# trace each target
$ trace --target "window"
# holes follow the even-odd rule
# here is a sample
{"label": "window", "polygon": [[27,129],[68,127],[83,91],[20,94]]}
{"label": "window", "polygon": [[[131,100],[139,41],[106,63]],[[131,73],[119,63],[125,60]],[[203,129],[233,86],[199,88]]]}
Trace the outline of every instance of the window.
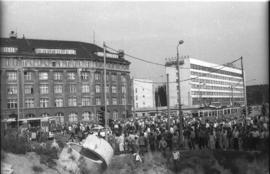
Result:
{"label": "window", "polygon": [[58,107],[63,107],[63,99],[59,98],[57,99],[55,99],[55,106]]}
{"label": "window", "polygon": [[41,98],[40,101],[40,107],[43,108],[47,108],[48,106],[48,102],[50,101],[46,98]]}
{"label": "window", "polygon": [[126,93],[126,86],[122,86],[121,91],[122,89],[122,93]]}
{"label": "window", "polygon": [[48,117],[51,116],[47,113],[43,113],[42,112],[41,117]]}
{"label": "window", "polygon": [[41,84],[40,87],[40,94],[48,94],[49,93],[48,86],[47,84]]}
{"label": "window", "polygon": [[63,86],[61,85],[55,85],[54,88],[54,93],[59,93],[59,94],[63,92]]}
{"label": "window", "polygon": [[100,93],[101,92],[101,88],[100,85],[96,85],[95,88],[96,86],[96,93]]}
{"label": "window", "polygon": [[81,72],[81,80],[88,80],[89,76],[89,72]]}
{"label": "window", "polygon": [[71,113],[70,115],[69,113],[68,119],[69,117],[69,122],[77,122],[78,121],[78,117],[76,113]]}
{"label": "window", "polygon": [[25,115],[25,118],[34,118],[36,116],[33,114],[29,114]]}
{"label": "window", "polygon": [[110,105],[110,98],[107,96],[106,104],[109,105]]}
{"label": "window", "polygon": [[54,115],[58,116],[56,118],[57,123],[62,124],[64,124],[64,114],[60,112],[59,112]]}
{"label": "window", "polygon": [[8,85],[7,92],[8,94],[12,95],[13,94],[17,94],[17,86],[15,85],[10,85],[9,87]]}
{"label": "window", "polygon": [[89,85],[82,85],[82,93],[89,93],[90,92],[90,88]]}
{"label": "window", "polygon": [[88,97],[83,97],[82,100],[82,106],[90,106],[90,98]]}
{"label": "window", "polygon": [[121,82],[124,82],[122,83],[126,82],[126,78],[125,75],[121,75]]}
{"label": "window", "polygon": [[24,92],[25,90],[25,94],[33,94],[34,92],[33,86],[31,85],[25,85]]}
{"label": "window", "polygon": [[136,103],[136,108],[138,108],[138,103]]}
{"label": "window", "polygon": [[95,80],[100,81],[101,79],[101,73],[100,72],[96,72],[95,75]]}
{"label": "window", "polygon": [[138,96],[136,94],[136,100],[138,100]]}
{"label": "window", "polygon": [[7,106],[7,108],[12,109],[18,108],[17,107],[17,99],[8,99]]}
{"label": "window", "polygon": [[117,111],[113,111],[113,120],[117,120],[118,118],[118,112]]}
{"label": "window", "polygon": [[112,74],[111,78],[112,76],[112,81],[117,81],[117,75],[116,74]]}
{"label": "window", "polygon": [[117,98],[113,97],[112,99],[112,103],[113,105],[117,105]]}
{"label": "window", "polygon": [[68,106],[77,106],[77,101],[75,97],[71,97],[73,98],[69,98],[68,101]]}
{"label": "window", "polygon": [[40,72],[39,75],[39,80],[48,80],[48,72]]}
{"label": "window", "polygon": [[96,105],[101,105],[101,99],[102,98],[98,97],[96,99]]}
{"label": "window", "polygon": [[135,93],[137,93],[137,88],[135,88]]}
{"label": "window", "polygon": [[69,87],[70,91],[70,93],[76,93],[76,85],[75,84],[71,84]]}
{"label": "window", "polygon": [[106,93],[110,93],[110,88],[108,84],[106,88]]}
{"label": "window", "polygon": [[25,107],[28,108],[34,108],[34,99],[26,99],[25,102]]}
{"label": "window", "polygon": [[14,47],[0,47],[0,52],[10,53],[14,53],[17,52],[18,48]]}
{"label": "window", "polygon": [[90,119],[90,113],[88,112],[84,112],[82,115],[82,120],[85,121],[89,121]]}
{"label": "window", "polygon": [[25,81],[28,81],[33,80],[33,73],[31,72],[26,72],[28,71],[24,72],[24,77]]}
{"label": "window", "polygon": [[112,88],[112,93],[117,93],[117,87],[113,85]]}
{"label": "window", "polygon": [[63,78],[63,74],[60,72],[54,72],[54,80],[62,80]]}
{"label": "window", "polygon": [[13,81],[17,80],[17,72],[7,72],[7,80],[9,81]]}
{"label": "window", "polygon": [[110,79],[110,74],[107,73],[106,76],[106,82],[109,83]]}
{"label": "window", "polygon": [[68,78],[68,80],[75,80],[76,77],[75,72],[69,72],[68,74],[67,72]]}
{"label": "window", "polygon": [[125,105],[126,105],[126,99],[124,98],[122,98],[122,104]]}

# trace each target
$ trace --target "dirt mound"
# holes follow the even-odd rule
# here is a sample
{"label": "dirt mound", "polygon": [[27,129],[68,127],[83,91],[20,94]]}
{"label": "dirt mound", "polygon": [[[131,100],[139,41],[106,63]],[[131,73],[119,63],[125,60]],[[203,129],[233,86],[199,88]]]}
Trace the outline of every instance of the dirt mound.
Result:
{"label": "dirt mound", "polygon": [[[268,154],[256,152],[249,152],[227,151],[189,151],[185,152],[182,152],[182,157],[177,166],[177,173],[182,174],[186,173],[193,174],[240,174],[264,174],[269,173],[269,163],[268,165],[269,159]],[[169,165],[168,168],[173,169],[173,165]]]}
{"label": "dirt mound", "polygon": [[[113,157],[112,162],[107,170],[102,173],[105,174],[171,174],[175,173],[180,174],[256,174],[269,174],[269,158],[267,153],[249,152],[223,151],[182,151],[180,157],[181,159],[178,161],[176,169],[171,159],[165,158],[159,153],[150,153],[146,154],[142,157],[143,161],[142,163],[136,163],[132,154],[118,155]],[[28,153],[24,155],[17,155],[10,153],[5,153],[5,157],[1,159],[5,162],[12,165],[16,174],[34,174],[38,173],[49,174],[67,174],[67,172],[63,170],[61,165],[57,162],[57,164],[53,169],[40,162],[40,156],[33,153]]]}
{"label": "dirt mound", "polygon": [[104,174],[143,174],[169,174],[173,174],[173,172],[167,168],[167,163],[166,159],[162,157],[160,153],[149,153],[142,156],[142,158],[143,162],[139,163],[136,163],[132,154],[115,156],[113,157],[112,162],[108,169],[109,170],[106,170]]}
{"label": "dirt mound", "polygon": [[36,153],[28,153],[24,155],[17,155],[10,153],[5,153],[4,163],[5,162],[11,164],[14,170],[14,173],[19,174],[34,174],[38,173],[49,174],[57,174],[62,173],[60,174],[65,174],[65,173],[57,171],[57,169],[54,169],[50,168],[44,164],[41,164],[40,161],[40,156],[35,154]]}

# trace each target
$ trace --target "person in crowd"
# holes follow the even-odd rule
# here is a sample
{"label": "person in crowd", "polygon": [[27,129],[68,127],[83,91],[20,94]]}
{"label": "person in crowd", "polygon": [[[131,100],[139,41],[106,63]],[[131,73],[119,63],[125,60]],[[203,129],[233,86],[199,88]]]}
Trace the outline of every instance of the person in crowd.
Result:
{"label": "person in crowd", "polygon": [[166,142],[164,137],[162,137],[159,143],[159,148],[161,151],[163,155],[164,157],[165,155],[167,146],[167,142]]}

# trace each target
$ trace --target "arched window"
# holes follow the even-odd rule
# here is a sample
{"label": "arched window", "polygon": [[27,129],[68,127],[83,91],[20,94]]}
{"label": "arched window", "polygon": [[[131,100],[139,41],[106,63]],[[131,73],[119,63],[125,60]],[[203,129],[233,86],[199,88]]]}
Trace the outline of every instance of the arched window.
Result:
{"label": "arched window", "polygon": [[90,119],[90,113],[88,112],[84,112],[82,115],[82,120],[85,121],[89,121]]}
{"label": "arched window", "polygon": [[64,124],[64,113],[60,112],[59,112],[55,114],[57,118],[60,118],[58,120],[60,124]]}
{"label": "arched window", "polygon": [[95,121],[96,119],[95,120],[95,115],[92,111],[90,114],[90,121]]}
{"label": "arched window", "polygon": [[117,111],[113,111],[113,120],[117,120],[118,118],[118,112]]}
{"label": "arched window", "polygon": [[41,117],[48,117],[50,115],[48,113],[45,113],[41,114]]}
{"label": "arched window", "polygon": [[70,113],[68,117],[69,118],[69,122],[73,123],[71,122],[77,122],[78,121],[78,117],[76,113]]}
{"label": "arched window", "polygon": [[36,116],[33,114],[29,114],[25,115],[25,118],[34,118]]}

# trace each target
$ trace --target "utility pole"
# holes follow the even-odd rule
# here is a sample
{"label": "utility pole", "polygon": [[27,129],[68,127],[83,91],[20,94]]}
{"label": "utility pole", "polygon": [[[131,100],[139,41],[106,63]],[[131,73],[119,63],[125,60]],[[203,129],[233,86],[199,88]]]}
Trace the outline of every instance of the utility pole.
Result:
{"label": "utility pole", "polygon": [[243,63],[243,59],[241,56],[241,67],[242,71],[243,85],[243,91],[244,99],[245,113],[245,121],[244,122],[246,126],[246,120],[248,113],[247,103],[246,92],[245,77]]}
{"label": "utility pole", "polygon": [[179,102],[178,100],[179,106],[179,130],[180,136],[179,134],[180,138],[180,147],[182,143],[182,129],[183,129],[182,127],[183,125],[182,120],[183,122],[182,116],[182,112],[181,97],[181,91],[180,80],[180,76],[179,63],[180,65],[179,58],[179,53],[178,49],[179,45],[183,44],[185,42],[182,40],[180,40],[177,46],[177,63],[176,68],[177,66],[178,85],[178,98]]}
{"label": "utility pole", "polygon": [[104,111],[105,127],[105,140],[108,141],[107,128],[108,123],[107,118],[107,102],[106,87],[107,87],[106,80],[106,46],[105,42],[103,42],[104,58]]}
{"label": "utility pole", "polygon": [[231,87],[231,106],[234,106],[233,101],[233,85],[229,86]]}
{"label": "utility pole", "polygon": [[17,130],[19,133],[19,125],[20,111],[20,80],[19,82],[20,75],[20,71],[18,68],[17,73]]}
{"label": "utility pole", "polygon": [[167,92],[166,91],[167,95],[167,104],[168,118],[168,128],[170,128],[170,104],[169,100],[170,102],[169,97],[169,74],[166,74],[167,80],[166,90]]}

